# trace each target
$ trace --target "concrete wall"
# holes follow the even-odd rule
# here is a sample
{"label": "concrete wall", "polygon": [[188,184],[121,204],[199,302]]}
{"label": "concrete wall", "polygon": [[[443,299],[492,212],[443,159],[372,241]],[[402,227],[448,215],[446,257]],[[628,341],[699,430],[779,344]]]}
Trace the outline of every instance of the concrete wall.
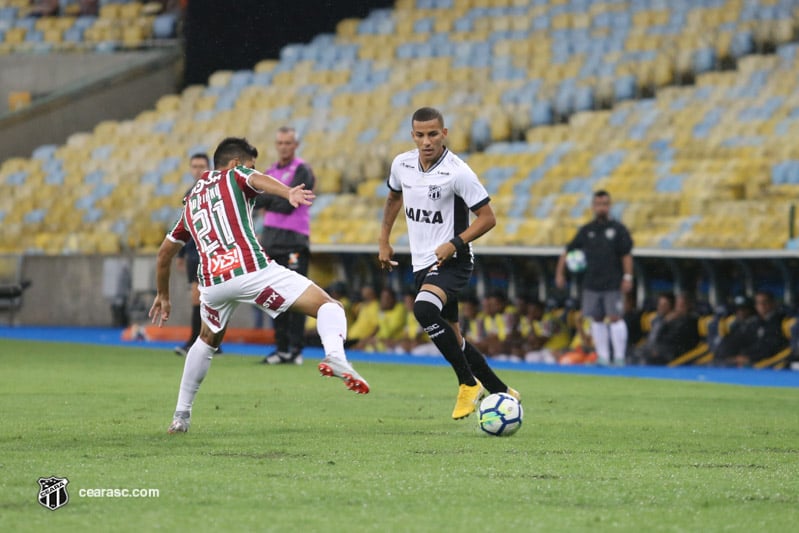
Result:
{"label": "concrete wall", "polygon": [[[32,282],[31,287],[25,292],[22,308],[15,318],[19,324],[90,326],[112,326],[111,301],[104,278],[104,267],[107,260],[123,260],[129,264],[133,258],[125,257],[81,256],[26,256],[23,261],[22,278]],[[174,275],[171,292],[175,301],[175,306],[171,322],[177,325],[189,324],[188,302],[188,291],[185,275]],[[149,271],[151,284],[154,284],[154,274],[155,256],[140,257],[147,264],[151,265]],[[152,297],[147,295],[143,300],[152,303]],[[112,292],[117,280],[110,280]]]}
{"label": "concrete wall", "polygon": [[[0,117],[0,161],[15,156],[28,157],[35,148],[44,144],[63,144],[72,133],[91,130],[102,120],[119,120],[132,118],[142,111],[153,108],[160,96],[177,92],[183,56],[178,49],[170,49],[122,56],[92,55],[66,56],[59,54],[42,58],[24,56],[31,64],[14,64],[21,59],[12,55],[0,62],[3,83],[11,90],[29,90],[53,93],[27,108]],[[5,79],[10,76],[18,77],[26,83],[11,83]],[[76,58],[80,58],[80,65],[75,63]]]}
{"label": "concrete wall", "polygon": [[76,84],[81,84],[107,76],[109,72],[136,66],[163,55],[163,50],[148,50],[150,51],[130,52],[123,51],[112,53],[84,53],[54,52],[43,54],[27,54],[23,53],[0,55],[0,115],[7,111],[7,97],[10,92],[23,91],[29,92],[35,97],[41,98],[66,89]]}
{"label": "concrete wall", "polygon": [[[33,284],[24,292],[22,307],[15,315],[14,322],[21,325],[112,326],[111,302],[118,286],[118,270],[123,265],[129,268],[131,288],[134,294],[139,293],[145,310],[131,317],[137,324],[147,321],[144,315],[152,303],[155,283],[155,255],[124,256],[74,255],[55,256],[27,255],[22,258],[20,280],[30,280]],[[185,272],[176,269],[173,264],[170,292],[173,307],[170,325],[190,325],[190,297],[189,286]],[[315,253],[309,274],[320,286],[326,286],[337,280],[349,278],[358,281],[358,275],[354,267],[348,276],[342,269],[341,262],[334,254]],[[242,306],[234,314],[230,326],[236,328],[248,328],[254,325],[254,313],[250,306]],[[7,324],[9,317],[0,307],[0,324]],[[15,276],[0,277],[0,283],[14,283]],[[0,259],[13,259],[17,256],[0,256]]]}

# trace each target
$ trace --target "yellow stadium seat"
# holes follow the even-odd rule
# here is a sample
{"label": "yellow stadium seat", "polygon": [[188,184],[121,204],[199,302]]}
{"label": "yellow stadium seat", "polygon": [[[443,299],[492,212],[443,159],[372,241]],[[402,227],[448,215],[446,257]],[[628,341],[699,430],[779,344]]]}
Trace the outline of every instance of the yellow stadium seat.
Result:
{"label": "yellow stadium seat", "polygon": [[5,33],[4,38],[4,42],[7,44],[14,45],[22,43],[25,38],[26,32],[25,28],[16,27],[8,29]]}
{"label": "yellow stadium seat", "polygon": [[132,20],[137,18],[142,15],[143,11],[143,4],[139,2],[128,2],[130,3],[121,4],[118,12],[119,18],[128,20]]}
{"label": "yellow stadium seat", "polygon": [[121,12],[122,4],[111,3],[109,4],[100,5],[99,14],[100,19],[117,19],[121,17]]}
{"label": "yellow stadium seat", "polygon": [[223,87],[229,84],[233,74],[233,72],[229,70],[222,70],[214,72],[210,77],[208,81],[208,85],[212,87]]}

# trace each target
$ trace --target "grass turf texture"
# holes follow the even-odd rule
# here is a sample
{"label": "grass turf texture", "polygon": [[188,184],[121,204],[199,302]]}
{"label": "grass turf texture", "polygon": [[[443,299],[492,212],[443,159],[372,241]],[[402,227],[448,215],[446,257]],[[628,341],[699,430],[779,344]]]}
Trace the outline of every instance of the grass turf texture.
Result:
{"label": "grass turf texture", "polygon": [[[61,531],[225,530],[322,531],[448,531],[516,529],[522,531],[789,531],[799,520],[799,419],[797,390],[590,376],[501,372],[504,378],[523,393],[525,423],[510,439],[486,436],[476,426],[475,414],[462,422],[449,419],[457,388],[449,368],[357,363],[373,391],[362,397],[347,391],[339,380],[318,378],[313,359],[300,366],[263,367],[254,357],[217,356],[195,404],[193,426],[187,435],[167,435],[183,361],[169,353],[147,349],[1,340],[0,345],[0,531],[31,531],[54,527]],[[52,475],[69,478],[70,503],[52,513],[38,504],[38,478]],[[161,497],[147,499],[78,497],[79,488],[158,488]]]}

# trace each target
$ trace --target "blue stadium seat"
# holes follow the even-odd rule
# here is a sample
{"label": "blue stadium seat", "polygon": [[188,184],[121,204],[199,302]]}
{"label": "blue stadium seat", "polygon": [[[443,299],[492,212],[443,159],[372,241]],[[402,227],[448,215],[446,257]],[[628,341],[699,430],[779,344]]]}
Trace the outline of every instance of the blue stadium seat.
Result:
{"label": "blue stadium seat", "polygon": [[176,37],[177,18],[175,14],[170,13],[166,13],[161,15],[156,16],[153,22],[153,36],[157,39],[168,39]]}
{"label": "blue stadium seat", "polygon": [[266,72],[254,73],[252,80],[252,85],[265,86],[271,86],[273,78],[273,72]]}
{"label": "blue stadium seat", "polygon": [[170,133],[174,125],[174,119],[163,119],[154,124],[151,131],[155,133],[163,133],[167,134]]}
{"label": "blue stadium seat", "polygon": [[573,111],[576,112],[588,111],[594,108],[594,91],[592,87],[588,86],[580,86],[575,90],[573,102]]}
{"label": "blue stadium seat", "polygon": [[231,88],[240,89],[252,84],[253,74],[253,70],[238,70],[232,74],[229,84]]}
{"label": "blue stadium seat", "polygon": [[79,43],[84,41],[84,30],[80,28],[74,26],[64,31],[62,39],[66,42]]}
{"label": "blue stadium seat", "polygon": [[141,178],[140,182],[143,184],[156,184],[156,185],[160,183],[162,179],[162,173],[155,171],[149,171],[144,174]]}
{"label": "blue stadium seat", "polygon": [[0,20],[13,21],[17,19],[17,8],[12,6],[6,6],[4,7],[0,7]]}
{"label": "blue stadium seat", "polygon": [[17,19],[16,20],[13,25],[18,28],[22,28],[26,30],[26,32],[30,32],[35,30],[35,26],[37,19],[29,17],[25,18]]}
{"label": "blue stadium seat", "polygon": [[28,212],[24,215],[23,220],[26,224],[39,223],[43,221],[47,215],[47,211],[44,209],[35,209]]}
{"label": "blue stadium seat", "polygon": [[31,43],[40,43],[44,42],[44,34],[42,31],[35,30],[26,32],[25,37],[25,41]]}
{"label": "blue stadium seat", "polygon": [[616,100],[625,100],[634,99],[636,92],[636,78],[632,74],[614,79],[614,95]]}
{"label": "blue stadium seat", "polygon": [[749,31],[742,31],[735,34],[732,38],[730,45],[730,51],[733,57],[738,58],[742,57],[745,55],[753,53],[755,49],[753,33]]}
{"label": "blue stadium seat", "polygon": [[293,109],[289,106],[284,106],[282,107],[277,107],[271,112],[270,117],[273,120],[282,122],[287,120],[291,117],[293,113]]}
{"label": "blue stadium seat", "polygon": [[210,156],[208,146],[201,144],[197,144],[190,146],[186,153],[186,157],[189,157],[195,154],[204,153]]}
{"label": "blue stadium seat", "polygon": [[483,117],[480,117],[472,122],[470,134],[471,136],[471,145],[473,150],[482,151],[491,141],[491,130],[489,120]]}
{"label": "blue stadium seat", "polygon": [[535,126],[551,124],[553,121],[553,113],[552,104],[547,100],[536,100],[531,109],[530,114],[531,124]]}
{"label": "blue stadium seat", "polygon": [[379,128],[370,128],[365,130],[360,133],[357,139],[357,143],[364,145],[371,143],[379,134]]}
{"label": "blue stadium seat", "polygon": [[42,161],[42,170],[45,174],[45,178],[51,174],[62,171],[63,167],[63,160],[54,158],[50,158]]}
{"label": "blue stadium seat", "polygon": [[83,183],[89,185],[96,185],[101,183],[105,175],[105,171],[97,169],[99,170],[92,171],[84,175]]}
{"label": "blue stadium seat", "polygon": [[47,145],[42,145],[36,148],[32,151],[32,159],[47,160],[52,159],[54,156],[58,147],[57,145],[49,144],[45,144]]}
{"label": "blue stadium seat", "polygon": [[97,20],[97,16],[88,15],[84,15],[76,18],[73,24],[72,28],[78,28],[84,30],[91,27],[95,24]]}
{"label": "blue stadium seat", "polygon": [[708,46],[695,51],[692,60],[693,68],[695,73],[701,73],[710,71],[716,68],[716,53],[715,48]]}
{"label": "blue stadium seat", "polygon": [[661,178],[657,181],[655,189],[658,192],[665,193],[682,192],[683,180],[684,176],[670,175]]}
{"label": "blue stadium seat", "polygon": [[84,214],[82,218],[83,222],[90,224],[95,223],[103,219],[104,215],[103,210],[95,207],[89,207]]}
{"label": "blue stadium seat", "polygon": [[423,18],[418,20],[414,24],[414,33],[419,33],[423,34],[432,33],[434,29],[435,22],[433,18]]}
{"label": "blue stadium seat", "polygon": [[13,186],[19,186],[24,184],[29,174],[26,170],[21,170],[12,173],[7,176],[5,181],[6,185]]}
{"label": "blue stadium seat", "polygon": [[108,160],[114,149],[114,145],[108,144],[107,145],[103,145],[96,148],[91,152],[91,158],[97,160]]}
{"label": "blue stadium seat", "polygon": [[289,70],[293,64],[300,60],[304,46],[300,44],[289,44],[280,49],[280,63],[276,68],[280,68],[283,70]]}
{"label": "blue stadium seat", "polygon": [[59,169],[55,169],[46,173],[45,178],[45,183],[51,185],[55,185],[59,186],[64,184],[66,178],[66,174],[63,170]]}

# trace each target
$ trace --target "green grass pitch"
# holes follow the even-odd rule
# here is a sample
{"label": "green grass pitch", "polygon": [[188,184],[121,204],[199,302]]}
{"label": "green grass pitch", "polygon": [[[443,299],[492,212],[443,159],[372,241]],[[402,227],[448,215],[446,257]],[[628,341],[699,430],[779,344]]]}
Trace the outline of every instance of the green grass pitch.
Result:
{"label": "green grass pitch", "polygon": [[[193,425],[188,435],[167,435],[183,361],[168,352],[142,348],[11,341],[0,340],[0,531],[329,531],[747,531],[792,531],[799,522],[799,390],[594,376],[501,372],[507,382],[522,392],[526,418],[520,432],[506,439],[482,435],[473,416],[461,422],[449,419],[457,388],[451,370],[443,367],[356,363],[373,388],[368,396],[353,395],[339,380],[318,377],[313,359],[302,366],[263,367],[255,357],[217,356],[195,403]],[[37,503],[38,477],[68,477],[69,503],[53,512]],[[81,488],[158,489],[158,498],[80,498]]]}

